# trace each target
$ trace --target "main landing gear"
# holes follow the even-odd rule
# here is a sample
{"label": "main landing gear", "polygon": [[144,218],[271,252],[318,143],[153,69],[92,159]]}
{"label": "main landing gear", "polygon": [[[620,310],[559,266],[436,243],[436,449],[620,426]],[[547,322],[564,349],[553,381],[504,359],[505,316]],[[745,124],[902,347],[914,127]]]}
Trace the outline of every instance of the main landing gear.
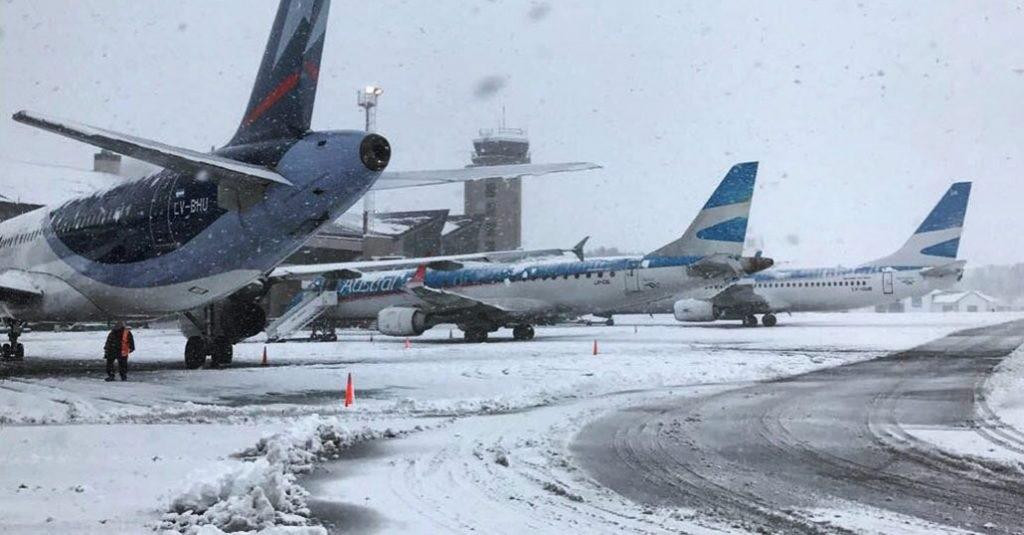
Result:
{"label": "main landing gear", "polygon": [[[766,327],[773,327],[777,325],[777,317],[771,313],[765,313],[761,319],[761,323]],[[756,316],[751,314],[744,317],[741,324],[745,327],[756,327],[758,324],[758,320]]]}
{"label": "main landing gear", "polygon": [[9,342],[3,344],[0,348],[0,355],[3,359],[20,360],[24,359],[24,346],[18,340],[22,332],[24,322],[9,318],[5,318],[3,323],[7,326]]}
{"label": "main landing gear", "polygon": [[522,324],[524,325],[518,325],[513,328],[513,338],[520,341],[533,340],[535,333],[534,328],[530,325]]}
{"label": "main landing gear", "polygon": [[[463,326],[458,326],[464,333],[464,338],[466,342],[473,343],[482,343],[487,341],[490,332],[496,331],[500,327],[494,326],[489,327],[485,325]],[[513,339],[519,341],[525,341],[532,340],[535,335],[534,326],[527,324],[514,325],[512,331]]]}
{"label": "main landing gear", "polygon": [[231,364],[233,356],[233,344],[224,337],[213,337],[208,340],[202,336],[192,336],[187,339],[185,350],[185,364],[188,369],[200,369],[205,363],[208,355],[210,359],[210,368],[217,368]]}
{"label": "main landing gear", "polygon": [[473,343],[482,343],[487,341],[489,333],[487,329],[476,327],[464,329],[464,338],[466,342]]}
{"label": "main landing gear", "polygon": [[208,357],[210,358],[209,368],[219,368],[231,364],[233,356],[233,344],[258,333],[263,330],[266,324],[266,315],[255,300],[233,297],[210,306],[184,313],[178,323],[187,338],[184,353],[185,368],[196,369],[203,367]]}

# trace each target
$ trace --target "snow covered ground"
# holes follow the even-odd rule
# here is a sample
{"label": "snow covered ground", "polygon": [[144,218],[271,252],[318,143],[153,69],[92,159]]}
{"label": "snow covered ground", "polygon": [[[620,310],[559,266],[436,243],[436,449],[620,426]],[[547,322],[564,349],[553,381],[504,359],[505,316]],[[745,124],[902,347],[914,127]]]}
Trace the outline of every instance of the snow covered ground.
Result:
{"label": "snow covered ground", "polygon": [[[318,532],[307,508],[329,526],[410,532],[560,530],[647,531],[712,529],[679,512],[644,511],[592,483],[573,466],[566,444],[585,422],[609,408],[643,402],[684,389],[694,394],[869,358],[923,343],[962,328],[1007,321],[1020,315],[990,314],[848,314],[784,316],[779,327],[747,329],[731,324],[681,325],[666,316],[622,316],[615,327],[540,327],[533,342],[512,342],[508,332],[486,344],[462,344],[458,330],[434,329],[405,348],[402,340],[361,332],[344,333],[337,343],[239,344],[230,370],[180,370],[183,341],[175,331],[138,330],[129,382],[103,383],[102,333],[31,333],[25,336],[27,362],[3,365],[0,391],[0,531],[17,534],[50,531],[109,533],[160,529],[197,532],[204,522],[235,530],[289,525],[288,532]],[[350,372],[356,385],[356,406],[343,408],[343,387]],[[1003,402],[994,392],[988,400],[995,411],[1020,411],[1021,400]],[[266,346],[270,367],[258,366]],[[335,456],[314,473],[310,465]]]}

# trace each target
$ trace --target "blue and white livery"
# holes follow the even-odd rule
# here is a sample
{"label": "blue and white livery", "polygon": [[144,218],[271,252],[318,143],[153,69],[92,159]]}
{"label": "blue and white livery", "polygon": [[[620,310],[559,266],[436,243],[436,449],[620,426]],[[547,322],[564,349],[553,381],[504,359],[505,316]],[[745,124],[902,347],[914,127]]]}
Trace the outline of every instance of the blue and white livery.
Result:
{"label": "blue and white livery", "polygon": [[3,345],[2,356],[20,358],[25,352],[17,337],[24,321],[91,321],[182,313],[192,328],[185,350],[186,366],[196,368],[212,355],[214,364],[230,362],[232,343],[263,330],[267,319],[256,301],[264,292],[260,279],[300,247],[324,225],[340,216],[369,190],[426,185],[499,176],[511,177],[594,168],[592,164],[554,164],[397,173],[385,172],[392,151],[384,136],[360,131],[314,131],[310,130],[330,0],[281,0],[251,95],[236,133],[226,145],[209,154],[26,111],[15,113],[16,121],[154,164],[163,169],[153,175],[54,206],[44,207],[0,223],[0,314],[8,325],[10,342]]}
{"label": "blue and white livery", "polygon": [[[461,327],[468,341],[482,341],[501,327],[512,327],[514,338],[524,340],[534,337],[533,325],[550,323],[586,314],[641,304],[701,288],[713,283],[724,283],[771,266],[770,259],[740,257],[757,171],[757,162],[734,165],[681,238],[641,257],[598,258],[572,261],[559,258],[504,264],[467,263],[445,269],[428,269],[427,264],[415,269],[366,273],[356,280],[321,280],[296,302],[292,310],[277,321],[287,325],[292,314],[299,315],[306,303],[314,303],[326,286],[335,302],[326,312],[329,318],[342,323],[374,323],[384,335],[415,336],[440,323],[453,323]],[[275,323],[267,331],[272,339],[289,334]]]}
{"label": "blue and white livery", "polygon": [[924,221],[902,247],[894,253],[854,268],[771,269],[735,283],[706,285],[698,295],[655,304],[643,312],[672,311],[677,320],[686,322],[740,319],[749,327],[757,324],[756,314],[762,314],[761,321],[765,326],[776,326],[778,312],[828,311],[853,309],[890,303],[902,299],[922,296],[932,291],[948,287],[961,279],[965,262],[956,259],[971,187],[969,182],[954,183]]}

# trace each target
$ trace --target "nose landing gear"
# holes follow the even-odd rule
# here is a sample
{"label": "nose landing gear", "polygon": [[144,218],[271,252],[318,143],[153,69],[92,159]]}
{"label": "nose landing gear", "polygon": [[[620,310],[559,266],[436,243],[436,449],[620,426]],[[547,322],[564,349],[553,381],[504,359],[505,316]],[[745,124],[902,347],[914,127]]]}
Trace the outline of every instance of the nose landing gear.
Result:
{"label": "nose landing gear", "polygon": [[0,358],[12,360],[20,360],[24,359],[24,346],[18,340],[22,332],[24,322],[19,321],[12,318],[5,318],[4,323],[8,329],[8,336],[9,342],[3,344],[0,348]]}

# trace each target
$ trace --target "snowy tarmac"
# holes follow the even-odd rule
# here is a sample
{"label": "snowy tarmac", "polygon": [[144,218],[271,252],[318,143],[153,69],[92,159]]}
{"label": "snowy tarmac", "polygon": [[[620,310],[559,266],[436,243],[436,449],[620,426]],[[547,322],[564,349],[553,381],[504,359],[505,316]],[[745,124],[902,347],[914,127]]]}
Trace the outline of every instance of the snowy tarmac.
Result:
{"label": "snowy tarmac", "polygon": [[[262,342],[239,344],[230,370],[181,370],[182,338],[174,331],[138,331],[129,383],[103,383],[103,361],[97,357],[105,333],[28,333],[26,362],[0,363],[0,530],[6,533],[71,532],[200,532],[272,530],[286,525],[291,533],[356,532],[404,533],[477,532],[697,532],[746,531],[748,517],[709,514],[696,504],[648,503],[604,486],[573,447],[581,430],[615,411],[751,388],[751,383],[859,362],[915,347],[959,330],[1019,319],[1020,314],[848,314],[784,316],[781,327],[746,329],[729,324],[681,325],[666,316],[619,317],[617,326],[573,326],[540,328],[533,342],[461,343],[458,331],[437,328],[404,349],[402,340],[345,332],[339,342],[267,344],[270,367],[260,367]],[[891,532],[893,527],[927,533],[931,526],[875,506],[848,505],[844,530]],[[356,406],[342,408],[342,389],[350,372],[356,381]],[[993,408],[997,413],[1017,402],[1012,400]],[[922,432],[918,440],[945,440]]]}
{"label": "snowy tarmac", "polygon": [[682,398],[620,410],[587,425],[572,447],[584,468],[603,484],[641,503],[694,508],[748,529],[795,533],[839,532],[860,525],[856,516],[851,520],[844,510],[868,507],[904,516],[928,531],[943,531],[942,526],[989,533],[1022,533],[1021,509],[1024,504],[1024,469],[1007,470],[1005,465],[950,453],[914,436],[914,429],[959,429],[989,440],[991,447],[1024,454],[1024,434],[991,435],[1001,427],[977,417],[975,393],[997,364],[1024,341],[1024,320],[985,328],[966,330],[894,355],[696,398]]}

